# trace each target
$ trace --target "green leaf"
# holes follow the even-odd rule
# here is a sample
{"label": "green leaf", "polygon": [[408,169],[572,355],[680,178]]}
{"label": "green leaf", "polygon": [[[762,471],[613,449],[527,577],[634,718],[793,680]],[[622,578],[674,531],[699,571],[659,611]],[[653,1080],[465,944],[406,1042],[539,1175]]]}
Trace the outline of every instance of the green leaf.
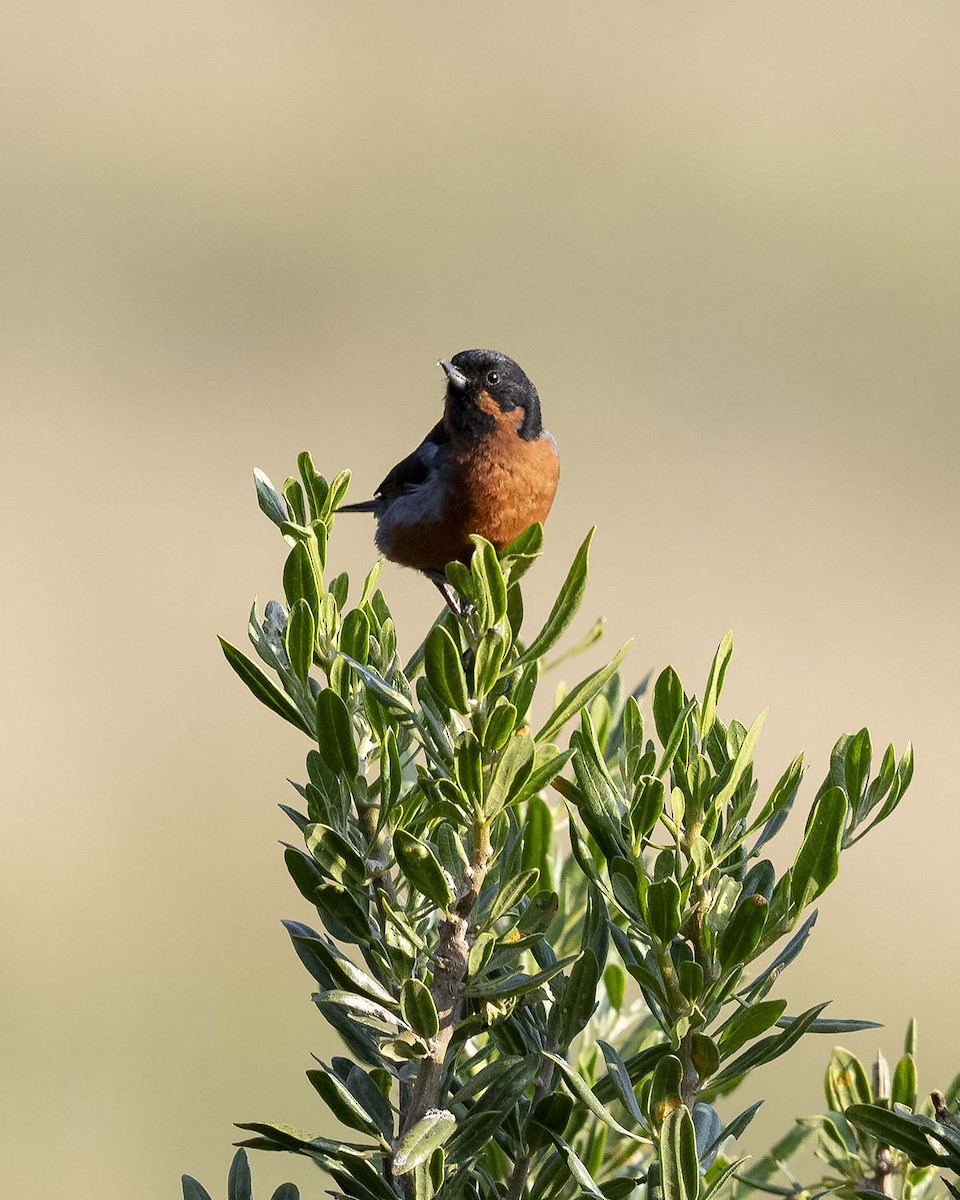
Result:
{"label": "green leaf", "polygon": [[309,1135],[285,1124],[277,1123],[237,1123],[238,1128],[255,1132],[275,1143],[275,1147],[307,1154],[320,1153],[351,1164],[362,1163],[364,1159],[379,1151],[374,1147]]}
{"label": "green leaf", "polygon": [[516,930],[524,937],[544,932],[552,922],[558,912],[559,900],[557,893],[552,891],[540,891],[534,896],[521,914]]}
{"label": "green leaf", "polygon": [[339,473],[330,484],[328,494],[324,503],[322,516],[325,520],[330,517],[340,505],[345,497],[351,483],[351,472],[345,469]]}
{"label": "green leaf", "polygon": [[664,1200],[697,1200],[699,1192],[699,1165],[694,1126],[689,1109],[683,1104],[668,1113],[663,1122],[660,1134],[660,1159]]}
{"label": "green leaf", "polygon": [[611,661],[583,680],[563,698],[536,736],[537,742],[552,742],[559,731],[570,719],[584,708],[606,685],[616,672],[626,653],[632,639],[624,644]]}
{"label": "green leaf", "polygon": [[760,999],[766,995],[778,977],[802,950],[818,918],[818,910],[814,910],[793,936],[784,948],[769,965],[740,994],[750,1002]]}
{"label": "green leaf", "polygon": [[280,1185],[273,1194],[271,1200],[300,1200],[300,1193],[298,1188],[293,1184],[288,1182]]}
{"label": "green leaf", "polygon": [[820,895],[837,876],[842,839],[847,813],[847,799],[841,788],[834,786],[825,791],[812,810],[805,835],[794,865],[791,886],[791,901],[794,913],[798,913]]}
{"label": "green leaf", "polygon": [[543,540],[543,528],[541,523],[533,523],[516,538],[505,546],[500,557],[512,583],[516,583],[531,567],[542,552]]}
{"label": "green leaf", "polygon": [[467,993],[485,1000],[495,1000],[508,999],[518,996],[530,994],[562,972],[565,967],[572,961],[573,955],[554,963],[533,975],[522,973],[507,977],[468,986]]}
{"label": "green leaf", "polygon": [[524,871],[536,869],[539,873],[538,878],[542,886],[549,891],[553,885],[552,872],[553,848],[553,816],[549,805],[539,796],[534,795],[526,803],[523,818],[523,833],[521,843],[521,867]]}
{"label": "green leaf", "polygon": [[679,712],[668,737],[665,741],[664,749],[656,769],[656,776],[661,777],[669,771],[687,733],[688,725],[688,719],[696,707],[697,702],[695,698],[689,701]]}
{"label": "green leaf", "polygon": [[283,493],[292,516],[293,521],[302,526],[306,526],[307,518],[307,511],[305,503],[303,490],[298,480],[289,476],[285,481],[283,487]]}
{"label": "green leaf", "polygon": [[[792,761],[775,786],[769,798],[756,817],[751,822],[747,831],[749,833],[762,826],[771,825],[769,829],[765,828],[752,853],[756,854],[759,849],[778,829],[781,822],[786,816],[792,806],[803,775],[803,755],[799,754]],[[773,821],[774,817],[781,817],[774,827]]]}
{"label": "green leaf", "polygon": [[917,1106],[918,1082],[916,1065],[913,1055],[908,1053],[902,1056],[895,1069],[892,1080],[890,1098],[894,1104],[901,1104],[912,1110]]}
{"label": "green leaf", "polygon": [[[477,646],[474,664],[474,690],[477,697],[481,699],[488,695],[497,683],[503,662],[510,644],[508,639],[494,628],[486,631]],[[511,662],[510,670],[514,671],[516,664]]]}
{"label": "green leaf", "polygon": [[357,673],[366,686],[387,710],[406,718],[412,717],[414,711],[409,699],[386,681],[382,676],[345,654],[341,654],[343,658]]}
{"label": "green leaf", "polygon": [[234,1157],[229,1172],[227,1190],[228,1200],[252,1200],[252,1182],[249,1164],[246,1153],[240,1148]]}
{"label": "green leaf", "polygon": [[699,1004],[704,985],[704,970],[702,965],[693,960],[685,960],[678,963],[676,968],[678,981],[681,991],[687,1000],[694,1004]]}
{"label": "green leaf", "polygon": [[411,978],[404,981],[401,989],[400,1002],[402,1016],[415,1033],[428,1040],[436,1036],[439,1029],[439,1020],[435,1004],[429,988],[419,980]]}
{"label": "green leaf", "polygon": [[624,969],[618,963],[610,962],[603,971],[603,982],[611,1006],[618,1011],[622,1008],[625,999],[627,975]]}
{"label": "green leaf", "polygon": [[598,1200],[605,1200],[602,1192],[585,1165],[570,1145],[561,1137],[554,1135],[553,1139],[559,1149],[568,1170],[571,1176],[583,1193]]}
{"label": "green leaf", "polygon": [[837,780],[844,786],[852,806],[858,811],[869,781],[872,759],[872,744],[868,728],[863,728],[855,735],[849,739],[844,756],[842,780]]}
{"label": "green leaf", "polygon": [[297,462],[308,500],[311,520],[321,519],[324,513],[324,506],[329,489],[325,479],[316,471],[310,452],[304,451],[298,455]]}
{"label": "green leaf", "polygon": [[442,1109],[430,1111],[408,1131],[401,1138],[393,1157],[393,1172],[395,1176],[400,1176],[408,1173],[431,1156],[435,1150],[449,1139],[456,1128],[457,1121],[451,1112]]}
{"label": "green leaf", "polygon": [[451,1162],[464,1163],[468,1162],[473,1158],[491,1141],[502,1127],[507,1115],[504,1108],[492,1109],[480,1108],[479,1112],[475,1110],[459,1124],[455,1135],[446,1148]]}
{"label": "green leaf", "polygon": [[411,884],[420,892],[441,908],[446,910],[453,906],[455,897],[450,880],[430,846],[405,830],[397,829],[393,837],[394,849],[398,866]]}
{"label": "green leaf", "polygon": [[340,952],[334,944],[299,922],[285,921],[284,925],[298,955],[306,968],[322,987],[327,986],[314,965],[315,959],[319,959],[321,966],[341,989],[365,994],[376,1003],[392,1008],[397,1006],[397,1000],[380,982],[368,974]]}
{"label": "green leaf", "polygon": [[711,1082],[712,1087],[720,1087],[739,1079],[749,1071],[779,1057],[792,1047],[808,1030],[825,1007],[826,1002],[808,1009],[792,1022],[790,1028],[777,1035],[771,1035],[756,1042],[724,1068]]}
{"label": "green leaf", "polygon": [[723,638],[714,657],[708,677],[700,718],[700,728],[701,740],[706,738],[716,718],[717,705],[721,694],[727,669],[733,653],[733,635],[731,630]]}
{"label": "green leaf", "polygon": [[484,730],[482,741],[485,748],[489,750],[497,750],[502,749],[517,726],[517,710],[513,704],[500,697],[491,712]]}
{"label": "green leaf", "polygon": [[764,1033],[776,1023],[786,1009],[787,1000],[770,1000],[757,1003],[740,1009],[723,1024],[718,1035],[718,1044],[722,1058],[727,1058],[748,1042]]}
{"label": "green leaf", "polygon": [[763,895],[755,894],[741,898],[718,940],[717,953],[722,966],[726,968],[733,965],[744,965],[751,960],[761,940],[769,909],[769,903]]}
{"label": "green leaf", "polygon": [[492,923],[497,921],[501,916],[515,908],[526,893],[531,890],[538,881],[539,877],[539,869],[533,868],[503,881],[492,903],[487,919]]}
{"label": "green leaf", "polygon": [[646,1123],[635,1095],[627,1066],[614,1047],[602,1039],[598,1039],[598,1044],[602,1052],[607,1068],[607,1077],[616,1096],[624,1105],[637,1124],[646,1129]]}
{"label": "green leaf", "polygon": [[229,664],[257,699],[268,708],[303,732],[312,735],[312,731],[295,705],[254,663],[228,642],[220,636],[219,641],[224,654]]}
{"label": "green leaf", "polygon": [[560,1001],[560,1048],[568,1047],[573,1039],[587,1024],[597,1005],[597,992],[600,976],[600,968],[595,954],[589,949],[585,949],[575,963],[565,984]]}
{"label": "green leaf", "polygon": [[573,1098],[565,1092],[555,1091],[537,1102],[530,1115],[528,1130],[528,1145],[531,1150],[537,1150],[548,1144],[550,1137],[561,1136],[569,1122],[574,1106]]}
{"label": "green leaf", "polygon": [[387,729],[382,743],[379,761],[380,767],[380,801],[386,810],[395,803],[399,797],[403,780],[399,752],[395,730],[391,727]]}
{"label": "green leaf", "polygon": [[[860,1019],[817,1019],[805,1031],[811,1034],[827,1034],[832,1035],[882,1028],[882,1023]],[[788,1029],[800,1018],[785,1016],[778,1019],[776,1023],[779,1028]]]}
{"label": "green leaf", "polygon": [[853,1104],[870,1104],[874,1099],[872,1089],[865,1069],[858,1057],[842,1047],[835,1047],[829,1061],[825,1078],[825,1091],[829,1108],[840,1113]]}
{"label": "green leaf", "polygon": [[349,890],[339,883],[321,883],[315,890],[313,900],[324,923],[336,939],[359,944],[365,944],[370,938],[370,926],[368,917]]}
{"label": "green leaf", "polygon": [[519,797],[521,790],[532,773],[534,762],[534,742],[529,732],[517,733],[512,736],[500,755],[484,799],[484,814],[490,820]]}
{"label": "green leaf", "polygon": [[488,931],[478,934],[470,949],[467,964],[467,977],[471,980],[475,981],[481,976],[490,960],[496,945],[496,936]]}
{"label": "green leaf", "polygon": [[720,1060],[718,1048],[712,1038],[700,1032],[694,1032],[691,1036],[691,1060],[696,1069],[701,1081],[707,1081],[718,1069]]}
{"label": "green leaf", "polygon": [[340,696],[331,688],[325,688],[318,697],[316,705],[318,749],[323,760],[331,770],[351,781],[358,773],[358,754],[353,732],[353,725],[349,712]]}
{"label": "green leaf", "polygon": [[520,657],[519,662],[525,663],[542,657],[557,643],[576,615],[582,603],[587,581],[589,551],[595,531],[595,526],[588,533],[577,553],[544,626]]}
{"label": "green leaf", "polygon": [[667,666],[661,673],[655,682],[653,694],[653,715],[658,736],[662,745],[666,746],[676,726],[678,718],[685,704],[683,687],[678,675],[672,666]]}
{"label": "green leaf", "polygon": [[181,1182],[183,1195],[183,1200],[212,1200],[206,1189],[195,1179],[188,1175],[184,1174],[181,1178]]}
{"label": "green leaf", "polygon": [[501,566],[495,550],[489,541],[474,533],[471,538],[475,548],[471,560],[470,568],[477,607],[477,616],[482,629],[487,629],[503,620],[506,614],[507,605],[506,584]]}
{"label": "green leaf", "polygon": [[915,1166],[922,1167],[933,1165],[947,1166],[951,1163],[949,1155],[937,1152],[928,1139],[927,1134],[937,1129],[936,1123],[924,1117],[893,1112],[876,1104],[861,1104],[851,1106],[844,1114],[847,1120],[859,1130],[883,1143],[903,1151]]}
{"label": "green leaf", "polygon": [[312,998],[318,1006],[334,1005],[347,1011],[356,1019],[372,1028],[378,1028],[382,1025],[395,1026],[399,1023],[397,1015],[386,1007],[367,997],[339,989],[333,989],[315,993]]}
{"label": "green leaf", "polygon": [[609,1113],[583,1078],[566,1060],[549,1052],[545,1052],[544,1057],[559,1067],[562,1075],[574,1097],[582,1103],[593,1116],[621,1135],[638,1142],[650,1140],[631,1131],[623,1126]]}
{"label": "green leaf", "polygon": [[347,656],[365,665],[368,664],[370,648],[370,622],[366,613],[360,608],[349,611],[344,617],[340,638],[340,650]]}
{"label": "green leaf", "polygon": [[450,1104],[455,1105],[465,1104],[492,1087],[493,1083],[498,1083],[509,1073],[523,1062],[523,1058],[516,1056],[505,1056],[493,1060],[466,1081],[450,1098]]}
{"label": "green leaf", "polygon": [[308,1079],[335,1118],[347,1127],[382,1139],[383,1134],[377,1122],[365,1109],[347,1087],[328,1066],[321,1064],[321,1069],[311,1069],[306,1072]]}
{"label": "green leaf", "polygon": [[308,549],[303,542],[297,542],[288,555],[283,571],[283,585],[288,607],[292,607],[298,599],[304,599],[308,605],[316,622],[319,618],[320,600],[320,589]]}
{"label": "green leaf", "polygon": [[649,837],[664,811],[665,790],[663,781],[651,775],[644,775],[637,783],[633,798],[630,805],[629,814],[631,830],[636,841],[640,842]]}
{"label": "green leaf", "polygon": [[746,734],[736,756],[730,775],[712,802],[713,807],[721,811],[732,797],[745,773],[752,764],[764,722],[768,711],[764,710],[755,720]]}
{"label": "green leaf", "polygon": [[430,686],[442,703],[460,713],[467,713],[469,709],[467,685],[459,650],[450,632],[442,625],[435,625],[426,638],[424,663],[426,676]]}
{"label": "green leaf", "polygon": [[326,875],[358,892],[363,888],[366,876],[366,865],[363,857],[349,841],[335,829],[319,823],[311,823],[306,826],[304,832],[307,847],[315,860]]}
{"label": "green leaf", "polygon": [[259,507],[270,520],[279,527],[288,520],[288,514],[285,506],[276,489],[266,474],[258,468],[253,469]]}
{"label": "green leaf", "polygon": [[292,669],[303,684],[305,685],[313,664],[313,654],[316,629],[313,615],[306,601],[301,598],[292,606],[284,635],[285,650]]}
{"label": "green leaf", "polygon": [[666,1054],[656,1062],[650,1087],[649,1098],[649,1109],[657,1127],[661,1126],[667,1115],[683,1103],[680,1095],[683,1076],[683,1065],[675,1054]]}
{"label": "green leaf", "polygon": [[668,945],[679,931],[681,922],[681,891],[673,878],[666,878],[649,886],[646,897],[647,921],[651,935],[662,945]]}

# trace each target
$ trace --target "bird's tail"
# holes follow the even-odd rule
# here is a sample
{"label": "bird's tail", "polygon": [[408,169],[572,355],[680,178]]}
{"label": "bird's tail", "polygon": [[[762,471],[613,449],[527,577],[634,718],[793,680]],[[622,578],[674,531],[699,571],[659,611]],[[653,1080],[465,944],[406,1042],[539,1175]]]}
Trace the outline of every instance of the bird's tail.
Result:
{"label": "bird's tail", "polygon": [[341,506],[335,511],[338,513],[366,513],[375,511],[379,502],[375,500],[371,499],[366,501]]}

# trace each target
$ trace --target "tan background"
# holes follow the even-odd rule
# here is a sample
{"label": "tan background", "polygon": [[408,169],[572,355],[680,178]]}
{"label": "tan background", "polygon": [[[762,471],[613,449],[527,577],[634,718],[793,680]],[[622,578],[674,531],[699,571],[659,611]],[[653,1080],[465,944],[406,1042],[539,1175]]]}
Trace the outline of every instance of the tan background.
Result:
{"label": "tan background", "polygon": [[[563,452],[563,481],[529,607],[542,610],[585,528],[599,522],[588,611],[608,614],[612,646],[633,633],[632,674],[673,660],[690,689],[700,689],[718,637],[733,625],[738,642],[725,709],[748,720],[770,704],[762,761],[769,782],[799,747],[811,751],[810,798],[835,734],[869,722],[877,740],[915,738],[919,771],[909,800],[888,826],[853,852],[784,994],[887,1022],[884,1045],[895,1055],[909,1013],[922,1019],[922,1083],[932,1087],[958,1068],[957,842],[958,502],[960,11],[953,3],[370,3],[13,2],[0,46],[2,237],[3,768],[0,1191],[6,1196],[174,1198],[185,1169],[222,1197],[233,1119],[281,1119],[320,1130],[323,1117],[302,1072],[326,1038],[278,919],[310,916],[285,877],[276,842],[289,831],[275,807],[301,772],[302,740],[252,703],[218,656],[215,632],[242,639],[249,600],[277,593],[283,545],[256,509],[249,469],[258,463],[279,482],[306,445],[327,472],[352,465],[359,499],[435,420],[443,385],[433,361],[473,344],[503,348],[530,369]],[[742,1098],[772,1097],[746,1142],[755,1153],[796,1114],[816,1108],[828,1040],[816,1039],[752,1081]],[[428,625],[436,600],[421,580],[389,568],[384,579],[408,647]],[[356,573],[373,559],[368,520],[340,525],[333,558]],[[309,1164],[259,1156],[260,1197],[285,1176],[323,1188]],[[845,1040],[869,1054],[874,1035]]]}

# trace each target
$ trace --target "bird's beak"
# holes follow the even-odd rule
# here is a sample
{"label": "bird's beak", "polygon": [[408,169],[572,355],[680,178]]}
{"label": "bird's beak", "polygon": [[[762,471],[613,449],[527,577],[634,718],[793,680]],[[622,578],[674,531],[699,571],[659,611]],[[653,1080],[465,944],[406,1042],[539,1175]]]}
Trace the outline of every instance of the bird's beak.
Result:
{"label": "bird's beak", "polygon": [[468,384],[467,377],[458,369],[452,365],[449,361],[441,359],[437,364],[445,373],[449,382],[450,387],[457,391],[461,392],[466,391]]}

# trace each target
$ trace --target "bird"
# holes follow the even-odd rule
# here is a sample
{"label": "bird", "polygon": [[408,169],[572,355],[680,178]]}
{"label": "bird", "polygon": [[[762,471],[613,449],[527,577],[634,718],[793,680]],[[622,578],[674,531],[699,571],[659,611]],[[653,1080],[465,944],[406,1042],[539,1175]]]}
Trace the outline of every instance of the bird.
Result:
{"label": "bird", "polygon": [[341,506],[338,513],[372,513],[377,521],[375,543],[386,559],[421,572],[436,585],[453,611],[460,612],[457,597],[446,580],[445,567],[451,560],[469,564],[474,548],[470,535],[481,535],[500,551],[530,525],[545,520],[551,508],[559,481],[559,460],[555,438],[543,427],[538,390],[517,362],[498,351],[472,348],[437,362],[447,378],[442,418],[417,447],[390,470],[370,500]]}

